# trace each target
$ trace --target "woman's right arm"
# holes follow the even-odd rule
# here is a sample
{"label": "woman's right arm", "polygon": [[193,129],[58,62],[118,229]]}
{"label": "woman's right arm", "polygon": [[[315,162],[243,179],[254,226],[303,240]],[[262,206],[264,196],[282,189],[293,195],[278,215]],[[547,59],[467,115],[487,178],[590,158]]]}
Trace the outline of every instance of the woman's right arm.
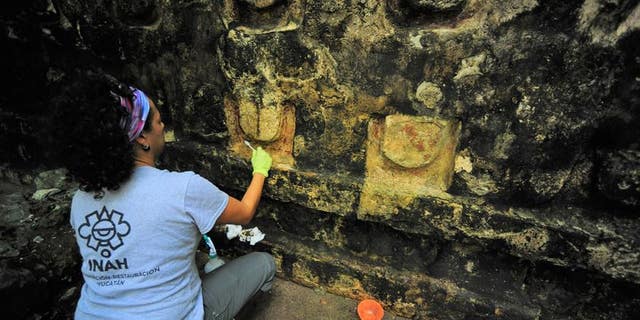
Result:
{"label": "woman's right arm", "polygon": [[251,161],[253,168],[253,177],[241,201],[229,195],[228,204],[215,224],[238,224],[243,225],[249,223],[253,217],[260,201],[262,191],[266,177],[268,177],[268,171],[271,166],[272,160],[269,154],[260,147],[253,152]]}
{"label": "woman's right arm", "polygon": [[229,196],[228,204],[216,222],[216,224],[238,224],[243,225],[249,223],[252,219],[259,203],[265,178],[262,174],[257,173],[254,174],[251,182],[241,201],[231,196]]}

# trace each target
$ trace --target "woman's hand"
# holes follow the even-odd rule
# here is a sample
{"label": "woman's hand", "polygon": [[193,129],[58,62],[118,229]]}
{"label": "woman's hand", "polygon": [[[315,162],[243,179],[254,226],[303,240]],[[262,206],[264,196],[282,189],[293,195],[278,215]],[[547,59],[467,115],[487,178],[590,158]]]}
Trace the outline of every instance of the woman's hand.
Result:
{"label": "woman's hand", "polygon": [[259,173],[265,176],[263,177],[268,177],[268,172],[271,167],[272,163],[272,159],[270,155],[264,150],[260,147],[253,151],[251,161],[253,169],[253,174]]}

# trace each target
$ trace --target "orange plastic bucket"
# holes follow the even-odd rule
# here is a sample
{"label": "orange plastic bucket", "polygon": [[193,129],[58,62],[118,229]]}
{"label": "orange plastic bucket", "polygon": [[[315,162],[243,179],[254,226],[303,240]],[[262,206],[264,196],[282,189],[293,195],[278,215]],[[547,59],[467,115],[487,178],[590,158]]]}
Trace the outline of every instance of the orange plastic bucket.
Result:
{"label": "orange plastic bucket", "polygon": [[369,299],[365,299],[359,303],[357,308],[357,312],[361,320],[381,320],[384,315],[384,311],[381,305],[377,301]]}

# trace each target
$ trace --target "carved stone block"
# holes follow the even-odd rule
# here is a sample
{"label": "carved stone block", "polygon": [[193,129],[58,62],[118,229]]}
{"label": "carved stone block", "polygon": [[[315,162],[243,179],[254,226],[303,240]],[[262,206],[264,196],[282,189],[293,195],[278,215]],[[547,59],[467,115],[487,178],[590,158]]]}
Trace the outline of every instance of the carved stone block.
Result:
{"label": "carved stone block", "polygon": [[363,217],[367,215],[387,215],[397,213],[397,208],[407,206],[416,198],[422,196],[447,197],[445,192],[451,183],[455,158],[455,152],[459,137],[461,124],[456,121],[445,120],[424,116],[389,115],[384,119],[374,120],[369,123],[366,151],[366,175],[357,216]]}
{"label": "carved stone block", "polygon": [[269,152],[273,159],[274,166],[279,165],[292,166],[294,162],[292,155],[295,126],[295,111],[293,106],[279,104],[267,106],[260,105],[242,98],[225,97],[225,114],[227,126],[230,134],[230,149],[233,153],[249,159],[252,151],[244,143],[245,139],[256,147],[260,146]]}

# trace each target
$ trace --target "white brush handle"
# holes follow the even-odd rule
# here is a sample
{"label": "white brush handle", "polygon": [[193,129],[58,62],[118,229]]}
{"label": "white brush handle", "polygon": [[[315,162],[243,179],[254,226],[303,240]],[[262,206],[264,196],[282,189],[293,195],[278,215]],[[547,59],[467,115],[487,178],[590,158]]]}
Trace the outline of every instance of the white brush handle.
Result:
{"label": "white brush handle", "polygon": [[246,140],[244,140],[244,144],[248,146],[251,150],[255,151],[255,150],[250,143]]}

